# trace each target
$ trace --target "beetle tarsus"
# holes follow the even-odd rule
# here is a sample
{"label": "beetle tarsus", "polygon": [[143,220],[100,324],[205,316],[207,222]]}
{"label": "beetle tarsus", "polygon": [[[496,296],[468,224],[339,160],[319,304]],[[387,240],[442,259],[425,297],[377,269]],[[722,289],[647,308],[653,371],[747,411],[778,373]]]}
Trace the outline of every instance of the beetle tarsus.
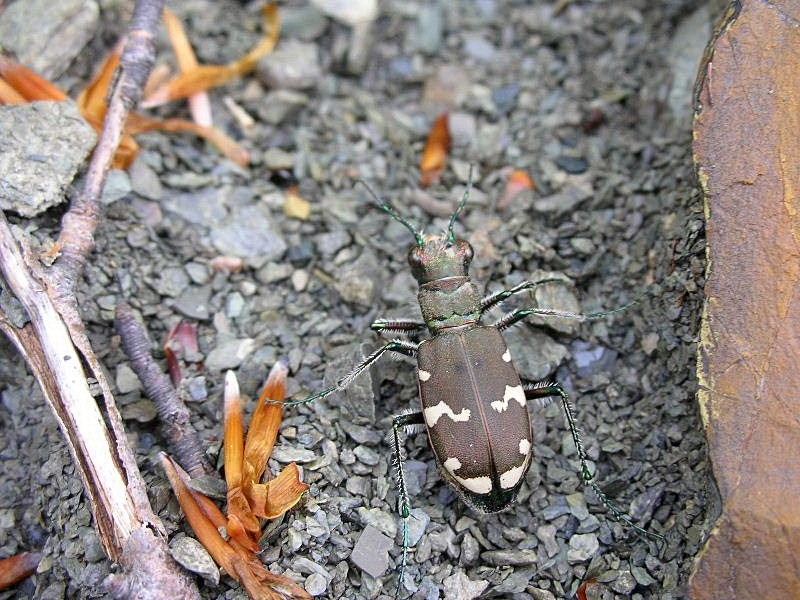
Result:
{"label": "beetle tarsus", "polygon": [[583,314],[546,308],[524,308],[515,310],[506,314],[492,325],[502,331],[521,321],[530,316],[536,315],[572,319],[580,321],[595,320],[601,319],[613,314],[624,311],[633,306],[639,302],[639,297],[633,301],[620,307],[606,311],[587,313]]}
{"label": "beetle tarsus", "polygon": [[395,599],[399,598],[409,549],[408,538],[408,520],[411,516],[411,507],[402,465],[402,446],[399,432],[409,426],[424,424],[423,413],[418,411],[395,416],[392,421],[392,430],[398,492],[398,512],[400,517],[403,537],[402,556],[398,574],[398,580],[395,595]]}
{"label": "beetle tarsus", "polygon": [[588,463],[588,457],[585,451],[581,437],[580,430],[576,424],[574,416],[575,411],[566,392],[561,384],[556,382],[542,382],[542,384],[530,383],[523,386],[528,401],[550,396],[560,397],[567,421],[576,449],[580,464],[580,474],[582,481],[592,489],[613,520],[623,522],[638,534],[655,540],[660,543],[666,542],[664,536],[646,530],[633,522],[632,517],[614,503],[602,490],[595,480],[595,474],[590,469]]}

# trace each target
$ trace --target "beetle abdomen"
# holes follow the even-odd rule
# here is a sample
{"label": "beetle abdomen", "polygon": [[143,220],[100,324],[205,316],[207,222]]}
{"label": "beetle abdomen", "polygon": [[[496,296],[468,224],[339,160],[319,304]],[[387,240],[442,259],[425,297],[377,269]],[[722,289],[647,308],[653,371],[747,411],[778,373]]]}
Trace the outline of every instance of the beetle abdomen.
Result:
{"label": "beetle abdomen", "polygon": [[513,500],[530,463],[532,442],[530,423],[523,388],[511,361],[510,353],[499,331],[493,327],[479,326],[442,332],[437,336],[420,344],[418,355],[420,395],[431,444],[444,473],[463,493],[466,500],[484,512],[495,512],[504,508]]}

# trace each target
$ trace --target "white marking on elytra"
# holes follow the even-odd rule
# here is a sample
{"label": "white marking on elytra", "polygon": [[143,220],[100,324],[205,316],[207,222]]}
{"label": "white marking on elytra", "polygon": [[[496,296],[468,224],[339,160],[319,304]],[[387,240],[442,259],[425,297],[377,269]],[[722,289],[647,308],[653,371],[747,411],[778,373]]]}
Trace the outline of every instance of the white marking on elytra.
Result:
{"label": "white marking on elytra", "polygon": [[520,454],[526,455],[530,452],[531,446],[531,442],[527,439],[524,438],[520,440],[519,446],[519,450]]}
{"label": "white marking on elytra", "polygon": [[452,457],[446,460],[443,464],[445,468],[455,479],[459,483],[468,490],[478,494],[486,494],[492,491],[492,487],[491,478],[487,476],[471,478],[463,478],[456,475],[454,471],[460,469],[462,465],[458,458]]}
{"label": "white marking on elytra", "polygon": [[429,380],[431,376],[431,373],[427,371],[420,369],[419,370],[419,379],[424,382]]}
{"label": "white marking on elytra", "polygon": [[502,356],[503,361],[508,363],[509,362],[511,361],[510,349],[506,349],[506,350]]}
{"label": "white marking on elytra", "polygon": [[443,401],[440,401],[439,403],[431,407],[425,408],[424,413],[425,421],[429,427],[434,427],[440,418],[446,414],[452,421],[459,422],[465,422],[470,419],[471,411],[466,408],[462,409],[457,415],[450,406]]}
{"label": "white marking on elytra", "polygon": [[503,399],[491,402],[492,408],[501,413],[507,410],[509,402],[512,399],[516,400],[524,408],[526,404],[524,390],[521,385],[513,386],[506,385],[505,391]]}
{"label": "white marking on elytra", "polygon": [[501,488],[506,489],[514,487],[520,480],[525,470],[526,464],[524,461],[523,464],[517,467],[512,468],[500,475],[500,482]]}

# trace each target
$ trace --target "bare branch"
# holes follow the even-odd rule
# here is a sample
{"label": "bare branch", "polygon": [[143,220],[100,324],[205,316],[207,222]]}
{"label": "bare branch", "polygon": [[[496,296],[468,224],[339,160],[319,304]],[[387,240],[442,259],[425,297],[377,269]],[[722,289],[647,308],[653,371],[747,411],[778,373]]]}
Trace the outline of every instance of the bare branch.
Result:
{"label": "bare branch", "polygon": [[144,325],[137,319],[131,307],[124,303],[117,304],[115,324],[116,329],[121,338],[124,351],[130,360],[132,368],[142,383],[147,396],[154,402],[162,424],[163,432],[172,452],[182,467],[194,478],[214,473],[214,469],[206,459],[204,450],[196,431],[191,423],[191,415],[167,376],[150,355],[151,343]]}
{"label": "bare branch", "polygon": [[59,244],[63,253],[54,267],[58,270],[59,295],[68,296],[74,292],[75,284],[82,273],[89,255],[94,247],[94,235],[101,213],[100,199],[109,167],[118,147],[129,112],[140,101],[143,89],[155,61],[155,32],[163,12],[164,0],[138,0],[135,5],[131,28],[121,57],[118,80],[109,104],[103,130],[90,162],[83,190],[73,202],[71,208],[63,217]]}

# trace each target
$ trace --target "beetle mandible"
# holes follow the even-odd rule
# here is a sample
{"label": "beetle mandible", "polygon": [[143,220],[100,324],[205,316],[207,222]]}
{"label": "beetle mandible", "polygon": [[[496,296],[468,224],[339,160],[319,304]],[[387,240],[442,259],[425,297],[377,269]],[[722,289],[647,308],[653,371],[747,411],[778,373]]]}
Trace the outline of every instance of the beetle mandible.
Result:
{"label": "beetle mandible", "polygon": [[392,437],[398,488],[398,512],[402,522],[403,544],[396,596],[400,592],[408,551],[408,520],[412,513],[402,465],[400,432],[408,426],[424,426],[442,474],[468,506],[483,514],[501,512],[513,504],[532,461],[533,440],[527,402],[534,399],[559,398],[577,451],[582,481],[592,489],[614,520],[622,521],[638,533],[664,542],[663,536],[641,529],[625,511],[615,505],[599,487],[591,471],[569,397],[563,386],[555,381],[522,381],[513,364],[511,353],[501,332],[532,315],[588,320],[597,319],[627,309],[632,303],[610,311],[581,314],[546,308],[532,307],[513,310],[489,325],[481,323],[487,311],[512,296],[544,284],[564,281],[556,278],[528,281],[483,297],[468,275],[474,251],[468,241],[456,238],[453,227],[468,200],[473,176],[470,168],[469,184],[443,235],[424,235],[361,181],[381,209],[412,232],[415,242],[407,254],[413,276],[419,284],[418,299],[424,321],[380,318],[371,324],[372,331],[414,335],[427,329],[431,337],[418,343],[405,339],[393,339],[369,355],[333,385],[301,400],[285,402],[284,406],[307,404],[344,389],[388,351],[416,358],[421,410],[398,415],[392,419]]}

